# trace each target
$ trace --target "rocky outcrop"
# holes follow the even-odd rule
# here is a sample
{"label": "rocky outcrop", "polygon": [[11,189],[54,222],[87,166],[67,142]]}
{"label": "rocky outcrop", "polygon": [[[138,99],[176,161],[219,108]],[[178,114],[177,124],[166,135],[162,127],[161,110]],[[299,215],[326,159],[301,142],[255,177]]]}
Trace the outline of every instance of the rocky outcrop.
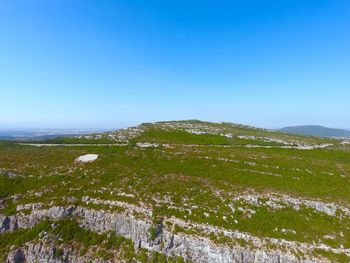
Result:
{"label": "rocky outcrop", "polygon": [[66,207],[56,207],[56,206],[49,209],[41,210],[35,210],[29,215],[19,214],[7,216],[0,215],[0,233],[2,232],[13,231],[19,228],[23,228],[25,229],[30,228],[42,220],[46,218],[54,219],[58,219],[71,215],[76,208],[72,206]]}
{"label": "rocky outcrop", "polygon": [[339,211],[339,215],[343,215],[349,217],[350,217],[350,209],[346,207],[338,205],[334,203],[326,203],[321,201],[298,198],[295,198],[287,195],[267,194],[262,194],[254,193],[252,194],[241,194],[231,199],[236,202],[239,201],[245,201],[256,206],[267,205],[273,208],[277,209],[289,206],[296,210],[300,210],[303,206],[315,210],[315,211],[324,213],[330,216],[336,216]]}
{"label": "rocky outcrop", "polygon": [[156,251],[171,256],[180,256],[195,262],[240,262],[244,263],[253,262],[274,262],[278,263],[283,262],[298,262],[298,260],[294,255],[280,253],[279,251],[271,252],[257,250],[255,251],[238,247],[229,247],[217,245],[208,239],[185,234],[174,234],[171,232],[163,229],[159,236],[154,240],[150,239],[149,235],[152,224],[147,222],[120,214],[110,214],[103,211],[98,211],[82,209],[77,209],[75,214],[81,216],[81,224],[85,227],[97,232],[103,232],[113,230],[118,234],[134,241],[136,248],[144,248],[150,251]]}
{"label": "rocky outcrop", "polygon": [[[146,220],[138,219],[130,215],[119,213],[109,213],[105,211],[98,211],[89,209],[82,207],[55,207],[45,210],[34,210],[32,214],[28,215],[21,214],[0,218],[1,231],[13,231],[19,228],[30,228],[40,221],[47,217],[55,220],[67,216],[74,216],[81,226],[96,232],[115,231],[117,235],[133,240],[135,244],[135,249],[144,248],[150,251],[156,251],[171,256],[180,256],[193,262],[215,262],[222,263],[226,262],[257,263],[269,262],[274,263],[311,262],[316,262],[308,259],[300,260],[292,254],[276,250],[244,248],[238,246],[232,247],[216,244],[207,238],[181,233],[175,234],[163,228],[158,228],[156,237],[152,240],[150,237],[150,230],[154,225]],[[46,262],[61,262],[53,258],[53,247],[35,244],[30,244],[27,249],[23,248],[16,251],[9,255],[9,262],[19,262],[23,255],[28,262],[32,262],[43,259]],[[63,255],[66,255],[69,262],[80,262],[76,257],[68,256],[75,254],[70,250],[63,250]],[[318,263],[323,261],[317,260]]]}
{"label": "rocky outcrop", "polygon": [[113,261],[108,261],[98,258],[92,259],[88,254],[83,256],[79,255],[78,251],[76,251],[71,247],[66,247],[62,246],[58,247],[54,245],[49,242],[41,242],[37,243],[30,243],[23,247],[18,249],[14,249],[8,254],[6,263],[23,263],[27,262],[54,263],[68,262],[75,263],[94,262],[93,263],[111,262]]}

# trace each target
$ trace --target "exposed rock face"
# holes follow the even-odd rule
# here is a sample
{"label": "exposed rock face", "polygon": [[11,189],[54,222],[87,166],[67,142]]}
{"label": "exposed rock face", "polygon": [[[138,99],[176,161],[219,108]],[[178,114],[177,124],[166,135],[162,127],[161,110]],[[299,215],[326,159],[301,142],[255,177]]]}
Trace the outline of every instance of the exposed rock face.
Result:
{"label": "exposed rock face", "polygon": [[97,211],[81,209],[77,209],[76,214],[81,216],[83,226],[97,232],[103,232],[113,230],[118,234],[133,240],[136,244],[136,248],[145,248],[150,251],[155,251],[172,256],[181,256],[194,262],[240,262],[244,263],[253,262],[298,262],[296,256],[285,254],[279,254],[279,252],[273,252],[253,251],[241,248],[231,248],[217,245],[207,239],[183,234],[174,234],[165,230],[154,240],[150,240],[149,235],[151,224],[147,222],[122,215],[115,214],[111,215],[102,211]]}
{"label": "exposed rock face", "polygon": [[46,210],[34,210],[33,214],[28,215],[18,214],[10,216],[4,216],[0,215],[0,232],[13,231],[19,228],[24,228],[24,229],[33,227],[36,224],[47,217],[53,219],[59,219],[65,216],[70,216],[75,209],[75,207],[71,206],[66,208],[62,207],[52,207]]}
{"label": "exposed rock face", "polygon": [[[76,251],[69,247],[58,248],[53,245],[49,243],[44,242],[40,242],[35,244],[29,243],[26,247],[14,250],[10,252],[7,258],[7,263],[23,263],[27,262],[54,263],[68,262],[77,263],[91,262],[95,263],[108,262],[112,261],[106,261],[98,258],[91,260],[88,255],[84,256],[80,256]],[[60,253],[57,252],[59,248]]]}
{"label": "exposed rock face", "polygon": [[[71,206],[66,208],[62,207],[55,207],[45,210],[34,210],[32,214],[28,215],[24,215],[20,214],[12,216],[0,218],[1,231],[12,231],[18,228],[30,228],[44,218],[58,219],[67,216],[75,216],[82,226],[96,232],[114,231],[118,234],[135,242],[135,249],[144,248],[150,251],[156,251],[171,256],[180,256],[193,262],[213,262],[222,263],[226,262],[257,263],[263,263],[267,262],[271,263],[316,262],[307,259],[301,261],[294,255],[277,251],[271,251],[259,249],[247,249],[240,247],[230,247],[216,244],[209,240],[209,239],[181,233],[175,234],[162,228],[158,229],[156,239],[150,240],[150,230],[153,226],[150,222],[139,219],[123,214],[92,210],[81,207],[75,207]],[[71,249],[64,248],[62,258],[58,259],[53,257],[54,253],[54,247],[40,243],[38,244],[29,244],[27,248],[23,248],[12,252],[8,257],[8,262],[24,262],[23,257],[28,262],[61,262],[65,257],[65,262],[85,262],[84,259],[75,254]]]}
{"label": "exposed rock face", "polygon": [[303,206],[310,208],[316,211],[324,213],[331,216],[337,216],[337,212],[346,216],[350,218],[350,209],[346,207],[341,206],[334,203],[325,203],[320,201],[303,199],[301,198],[294,198],[290,196],[286,195],[281,196],[270,194],[266,195],[254,193],[255,194],[240,195],[232,199],[235,201],[239,201],[243,200],[248,202],[254,205],[260,205],[264,204],[276,209],[285,207],[280,204],[291,206],[293,209],[298,210]]}

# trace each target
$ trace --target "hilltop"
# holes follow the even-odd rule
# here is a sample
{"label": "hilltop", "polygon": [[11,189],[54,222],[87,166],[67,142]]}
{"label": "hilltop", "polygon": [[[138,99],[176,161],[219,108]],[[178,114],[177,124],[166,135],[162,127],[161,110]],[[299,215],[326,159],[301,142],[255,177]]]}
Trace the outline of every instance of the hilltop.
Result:
{"label": "hilltop", "polygon": [[[90,260],[94,262],[335,262],[350,262],[350,143],[346,140],[294,135],[230,123],[214,123],[192,120],[147,123],[121,130],[59,138],[35,142],[0,142],[0,253],[4,261],[15,262],[15,258],[21,258],[31,262],[39,259],[57,262],[69,261],[84,262]],[[92,155],[88,162],[76,162]]]}

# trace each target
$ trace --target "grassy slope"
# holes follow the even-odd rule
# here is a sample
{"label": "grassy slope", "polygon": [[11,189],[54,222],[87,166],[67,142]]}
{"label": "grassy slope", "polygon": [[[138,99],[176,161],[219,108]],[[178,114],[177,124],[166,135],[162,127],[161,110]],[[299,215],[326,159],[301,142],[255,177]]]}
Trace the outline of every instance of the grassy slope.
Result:
{"label": "grassy slope", "polygon": [[[334,202],[350,207],[350,149],[339,145],[335,140],[294,136],[226,124],[204,124],[236,135],[272,136],[280,139],[302,141],[306,143],[335,143],[333,147],[325,149],[306,150],[271,148],[245,148],[243,144],[277,145],[260,141],[254,141],[209,134],[191,134],[181,129],[164,129],[162,124],[146,125],[146,131],[133,141],[129,146],[117,147],[33,147],[10,144],[0,144],[0,166],[3,175],[9,172],[24,176],[11,178],[4,175],[0,176],[0,199],[6,199],[7,206],[1,213],[10,214],[15,213],[15,206],[7,197],[17,194],[23,194],[17,203],[48,202],[52,200],[56,203],[65,202],[63,197],[74,196],[79,198],[84,195],[106,199],[123,200],[131,203],[146,202],[152,206],[156,216],[172,216],[201,223],[208,223],[229,229],[247,232],[264,237],[274,237],[305,242],[321,241],[334,247],[344,246],[350,248],[350,223],[347,218],[339,219],[315,212],[306,208],[299,211],[288,209],[272,211],[265,207],[253,207],[249,204],[243,203],[236,205],[247,209],[252,208],[257,212],[250,217],[237,210],[233,214],[226,204],[232,194],[251,189],[263,193],[286,193],[291,195],[317,199],[328,202]],[[101,156],[96,162],[82,166],[74,164],[75,158],[85,153],[97,153]],[[154,202],[154,196],[160,199],[170,197],[175,207],[199,206],[190,214],[185,210],[171,208],[167,205],[160,205]],[[137,141],[146,142],[157,142],[174,144],[172,148],[163,147],[144,149],[134,146]],[[111,189],[133,194],[134,198],[115,194],[109,194]],[[292,229],[296,233],[280,233],[276,228]],[[28,191],[44,192],[41,196],[27,195]],[[325,240],[324,235],[335,235],[335,240]],[[188,147],[180,144],[199,144],[203,146]],[[216,147],[212,145],[231,145],[229,148]],[[95,189],[109,189],[97,194]],[[217,196],[216,191],[223,193],[221,197]],[[235,160],[233,162],[222,161],[223,159]],[[208,213],[209,217],[204,217],[202,213]]]}

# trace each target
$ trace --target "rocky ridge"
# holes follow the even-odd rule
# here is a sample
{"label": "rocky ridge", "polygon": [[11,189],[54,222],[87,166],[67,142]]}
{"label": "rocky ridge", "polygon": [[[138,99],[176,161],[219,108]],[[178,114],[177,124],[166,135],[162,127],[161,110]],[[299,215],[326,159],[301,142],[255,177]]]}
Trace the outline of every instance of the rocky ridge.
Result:
{"label": "rocky ridge", "polygon": [[[268,250],[262,248],[268,243],[283,244],[288,248],[297,249],[305,254],[309,254],[312,250],[319,247],[306,244],[270,239],[268,240],[250,236],[248,234],[223,230],[218,228],[201,225],[191,225],[191,227],[201,228],[205,231],[222,232],[227,236],[234,238],[241,238],[254,242],[255,249],[249,249],[238,246],[228,246],[216,244],[207,238],[183,233],[179,233],[175,234],[168,230],[161,224],[156,225],[157,230],[157,236],[152,240],[149,235],[150,229],[154,226],[151,221],[137,218],[126,213],[110,213],[105,211],[89,209],[80,206],[58,207],[52,207],[48,209],[36,209],[38,205],[33,205],[32,213],[28,215],[21,214],[0,217],[1,232],[12,231],[21,228],[31,228],[40,221],[46,218],[57,220],[64,217],[72,217],[76,218],[81,226],[96,232],[100,233],[108,231],[115,231],[117,235],[120,235],[133,241],[135,245],[135,249],[143,248],[149,251],[156,251],[169,256],[180,256],[193,262],[257,262],[270,262],[274,263],[287,262],[327,262],[327,260],[311,258],[300,259],[291,253],[274,249]],[[16,262],[15,258],[21,255],[29,262],[33,262],[33,260],[45,259],[49,261],[54,260],[52,257],[53,248],[43,243],[37,244],[29,243],[26,248],[21,248],[11,252],[8,257],[9,262]],[[84,262],[83,259],[73,253],[67,248],[64,253],[70,262]],[[175,218],[167,220],[185,227],[187,223]],[[346,249],[340,250],[324,247],[322,249],[328,249],[335,253],[343,253],[350,254]],[[140,207],[139,211],[143,211]]]}

